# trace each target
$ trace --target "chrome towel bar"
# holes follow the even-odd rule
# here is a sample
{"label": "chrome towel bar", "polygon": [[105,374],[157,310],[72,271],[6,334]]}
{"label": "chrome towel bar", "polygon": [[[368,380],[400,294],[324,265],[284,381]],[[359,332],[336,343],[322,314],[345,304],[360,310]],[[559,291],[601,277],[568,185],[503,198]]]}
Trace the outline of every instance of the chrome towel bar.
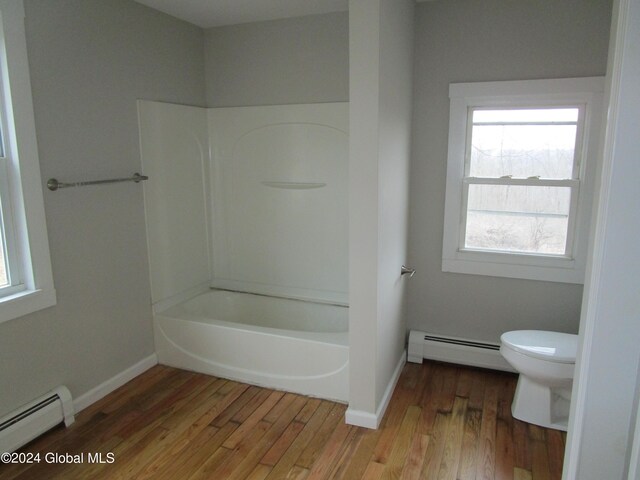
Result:
{"label": "chrome towel bar", "polygon": [[82,186],[114,183],[125,182],[129,182],[131,181],[137,183],[148,179],[148,176],[142,175],[138,173],[134,173],[132,177],[124,178],[107,179],[103,180],[87,181],[70,183],[66,183],[60,182],[56,179],[52,178],[47,181],[47,186],[50,191],[55,191],[61,188],[65,188]]}

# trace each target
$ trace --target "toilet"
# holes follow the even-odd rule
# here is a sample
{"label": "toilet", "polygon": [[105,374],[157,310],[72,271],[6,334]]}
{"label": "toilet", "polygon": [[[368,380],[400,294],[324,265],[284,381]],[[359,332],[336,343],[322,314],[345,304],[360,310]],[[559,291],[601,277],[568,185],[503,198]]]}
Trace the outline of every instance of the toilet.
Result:
{"label": "toilet", "polygon": [[519,373],[519,377],[512,406],[512,414],[514,418],[543,427],[566,431],[568,419],[571,392],[577,349],[577,335],[556,332],[535,330],[519,330],[504,333],[501,337],[500,352],[507,362]]}

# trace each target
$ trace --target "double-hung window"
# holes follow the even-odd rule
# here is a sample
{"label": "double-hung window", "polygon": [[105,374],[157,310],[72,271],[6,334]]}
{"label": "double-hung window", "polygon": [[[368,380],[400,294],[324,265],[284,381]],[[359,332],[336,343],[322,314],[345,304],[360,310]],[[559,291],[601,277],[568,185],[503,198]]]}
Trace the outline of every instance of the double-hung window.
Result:
{"label": "double-hung window", "polygon": [[56,298],[52,274],[44,210],[42,186],[40,174],[24,24],[24,8],[22,0],[0,0],[0,323],[56,304]]}
{"label": "double-hung window", "polygon": [[583,281],[599,131],[600,109],[603,81],[601,77],[450,85],[451,105],[443,251],[443,271],[576,283]]}

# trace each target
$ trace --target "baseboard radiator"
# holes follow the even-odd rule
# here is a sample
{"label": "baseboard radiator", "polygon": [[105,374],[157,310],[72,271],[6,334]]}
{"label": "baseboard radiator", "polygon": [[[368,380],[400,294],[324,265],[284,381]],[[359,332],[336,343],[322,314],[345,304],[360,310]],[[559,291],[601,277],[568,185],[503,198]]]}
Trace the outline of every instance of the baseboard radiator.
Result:
{"label": "baseboard radiator", "polygon": [[421,364],[424,358],[433,360],[484,368],[514,372],[515,371],[504,359],[499,351],[500,345],[492,343],[454,337],[433,334],[412,330],[409,335],[408,356],[407,361]]}
{"label": "baseboard radiator", "polygon": [[0,419],[0,452],[12,452],[59,424],[63,422],[67,427],[74,422],[74,409],[71,394],[66,387],[60,386]]}

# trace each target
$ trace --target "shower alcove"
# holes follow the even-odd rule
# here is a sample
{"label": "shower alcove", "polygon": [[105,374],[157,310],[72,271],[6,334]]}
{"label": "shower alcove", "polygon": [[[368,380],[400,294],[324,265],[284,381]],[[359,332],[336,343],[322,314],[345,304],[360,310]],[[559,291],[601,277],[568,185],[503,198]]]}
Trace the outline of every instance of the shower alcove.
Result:
{"label": "shower alcove", "polygon": [[156,349],[160,363],[269,387],[342,401],[348,400],[348,103],[336,103],[207,109],[139,100],[138,107],[143,172],[149,176],[144,191]]}

